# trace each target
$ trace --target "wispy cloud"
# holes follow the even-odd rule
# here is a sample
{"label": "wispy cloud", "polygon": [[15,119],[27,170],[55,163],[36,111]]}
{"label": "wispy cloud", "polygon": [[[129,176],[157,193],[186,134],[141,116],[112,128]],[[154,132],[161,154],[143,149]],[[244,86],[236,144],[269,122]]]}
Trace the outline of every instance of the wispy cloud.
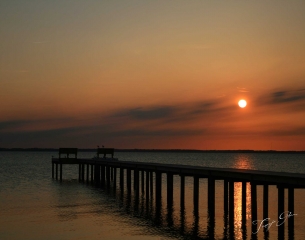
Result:
{"label": "wispy cloud", "polygon": [[[205,138],[219,136],[228,136],[232,137],[251,136],[259,137],[268,136],[305,136],[305,123],[287,123],[279,120],[277,124],[270,122],[270,117],[280,119],[283,113],[288,112],[292,114],[294,110],[296,113],[305,112],[305,89],[295,90],[289,90],[285,90],[268,91],[261,95],[260,98],[253,99],[252,108],[249,108],[247,115],[233,102],[227,97],[213,99],[196,102],[181,104],[142,106],[119,109],[110,113],[103,113],[85,118],[67,118],[1,121],[0,124],[1,142],[20,142],[34,138],[38,141],[45,141],[64,144],[65,141],[74,144],[81,143],[85,141],[89,143],[104,141],[125,141],[132,142],[134,138],[141,139],[147,141],[158,138],[163,139],[181,137],[193,137],[204,136]],[[271,111],[276,108],[273,106],[278,106],[281,111]],[[257,118],[258,112],[261,117]]]}
{"label": "wispy cloud", "polygon": [[237,87],[238,91],[238,92],[245,93],[249,92],[246,88],[242,87]]}
{"label": "wispy cloud", "polygon": [[300,89],[302,90],[292,91],[277,91],[272,93],[271,95],[270,102],[274,104],[286,103],[291,102],[299,102],[305,100],[305,89]]}
{"label": "wispy cloud", "polygon": [[292,90],[286,89],[282,89],[284,90],[280,90],[272,91],[262,95],[258,98],[256,100],[257,105],[266,106],[272,106],[289,112],[298,111],[305,111],[305,89]]}

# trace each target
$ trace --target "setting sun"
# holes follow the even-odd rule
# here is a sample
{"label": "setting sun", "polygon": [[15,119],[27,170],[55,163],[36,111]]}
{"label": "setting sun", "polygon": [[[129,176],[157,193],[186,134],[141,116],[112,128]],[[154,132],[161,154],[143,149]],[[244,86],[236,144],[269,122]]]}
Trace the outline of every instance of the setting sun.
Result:
{"label": "setting sun", "polygon": [[238,103],[239,107],[242,108],[246,107],[247,103],[245,100],[241,99]]}

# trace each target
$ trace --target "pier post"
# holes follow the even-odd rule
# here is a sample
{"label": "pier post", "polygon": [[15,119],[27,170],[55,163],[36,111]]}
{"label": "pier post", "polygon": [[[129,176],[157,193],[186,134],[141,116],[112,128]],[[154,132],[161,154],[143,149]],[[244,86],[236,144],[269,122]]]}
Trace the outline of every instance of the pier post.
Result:
{"label": "pier post", "polygon": [[106,183],[108,189],[110,185],[111,173],[111,167],[107,165],[105,168],[106,168]]}
{"label": "pier post", "polygon": [[268,206],[269,190],[269,186],[268,184],[264,184],[263,189],[263,219],[269,218],[268,217]]}
{"label": "pier post", "polygon": [[58,179],[58,163],[56,163],[56,179]]}
{"label": "pier post", "polygon": [[180,175],[180,204],[181,212],[185,207],[185,177],[184,175]]}
{"label": "pier post", "polygon": [[144,174],[144,170],[142,170],[141,173],[141,193],[144,194],[144,191],[145,187],[144,189],[145,181]]}
{"label": "pier post", "polygon": [[208,233],[209,239],[214,239],[215,231],[215,178],[213,177],[208,177],[208,224],[207,229],[208,227]]}
{"label": "pier post", "polygon": [[101,187],[105,187],[105,182],[106,178],[105,173],[105,165],[100,165],[100,185]]}
{"label": "pier post", "polygon": [[[291,185],[288,189],[288,210],[289,214],[294,214],[294,187],[291,187]],[[293,239],[294,235],[294,216],[292,216],[288,218],[288,233],[289,239]]]}
{"label": "pier post", "polygon": [[168,206],[172,206],[173,204],[173,174],[171,173],[167,173],[167,204]]}
{"label": "pier post", "polygon": [[[284,211],[284,198],[285,196],[284,191],[284,187],[282,185],[278,185],[278,216],[280,217],[282,216],[283,218],[285,214]],[[284,239],[284,222],[279,222],[278,231],[278,239]]]}
{"label": "pier post", "polygon": [[215,179],[213,177],[209,177],[208,180],[208,215],[212,223],[213,221],[214,223],[215,215]]}
{"label": "pier post", "polygon": [[87,164],[86,169],[86,181],[88,184],[89,180],[89,164]]}
{"label": "pier post", "polygon": [[156,188],[156,208],[159,209],[160,209],[161,205],[162,191],[162,173],[158,171],[156,173],[155,171],[156,177],[156,186],[155,184]]}
{"label": "pier post", "polygon": [[226,180],[223,181],[224,189],[224,215],[227,216],[228,214],[228,203],[229,205],[228,201],[229,203],[228,196],[228,181]]}
{"label": "pier post", "polygon": [[54,163],[52,161],[52,179],[54,179]]}
{"label": "pier post", "polygon": [[78,179],[80,183],[81,180],[81,164],[79,162],[78,166],[79,164],[79,170]]}
{"label": "pier post", "polygon": [[115,168],[111,167],[110,168],[110,178],[112,182],[113,180],[113,169]]}
{"label": "pier post", "polygon": [[234,182],[231,178],[231,180],[229,180],[229,220],[230,230],[233,226],[234,228]]}
{"label": "pier post", "polygon": [[99,164],[95,164],[95,177],[94,178],[96,186],[98,186],[100,183],[100,165]]}
{"label": "pier post", "polygon": [[194,214],[198,215],[199,201],[199,177],[195,175],[193,178],[194,178],[193,196],[194,210]]}
{"label": "pier post", "polygon": [[128,195],[132,194],[131,193],[131,169],[128,168],[127,171],[127,187]]}
{"label": "pier post", "polygon": [[149,175],[150,177],[150,197],[152,201],[153,198],[153,172],[151,171]]}
{"label": "pier post", "polygon": [[85,164],[84,163],[80,165],[82,165],[82,182],[84,182],[85,178]]}
{"label": "pier post", "polygon": [[120,186],[122,193],[124,190],[124,168],[121,167],[120,170]]}
{"label": "pier post", "polygon": [[114,189],[116,189],[117,179],[117,168],[115,167],[113,167],[113,181]]}
{"label": "pier post", "polygon": [[91,184],[94,180],[94,176],[93,178],[94,171],[93,168],[93,164],[91,164]]}
{"label": "pier post", "polygon": [[150,180],[149,173],[151,172],[147,171],[146,172],[146,203],[148,203],[149,197],[149,178]]}
{"label": "pier post", "polygon": [[140,181],[139,176],[139,171],[138,169],[134,169],[134,191],[135,199],[138,200],[139,198],[139,179]]}
{"label": "pier post", "polygon": [[62,164],[60,164],[60,181],[62,181]]}
{"label": "pier post", "polygon": [[257,234],[257,222],[255,225],[253,222],[258,220],[257,217],[257,186],[255,182],[251,182],[251,206],[252,224],[252,235],[256,236]]}

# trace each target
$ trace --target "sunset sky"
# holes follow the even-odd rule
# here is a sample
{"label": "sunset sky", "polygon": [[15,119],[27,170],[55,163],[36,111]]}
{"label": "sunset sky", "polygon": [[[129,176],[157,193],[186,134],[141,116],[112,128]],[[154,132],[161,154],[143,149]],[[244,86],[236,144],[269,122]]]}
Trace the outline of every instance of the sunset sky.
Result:
{"label": "sunset sky", "polygon": [[[305,1],[261,1],[240,1],[168,0],[164,1],[116,0],[108,1],[82,0],[0,0],[0,147],[65,147],[94,148],[98,145],[117,148],[208,149],[305,150]],[[240,108],[237,103],[241,98],[249,102],[245,108]]]}

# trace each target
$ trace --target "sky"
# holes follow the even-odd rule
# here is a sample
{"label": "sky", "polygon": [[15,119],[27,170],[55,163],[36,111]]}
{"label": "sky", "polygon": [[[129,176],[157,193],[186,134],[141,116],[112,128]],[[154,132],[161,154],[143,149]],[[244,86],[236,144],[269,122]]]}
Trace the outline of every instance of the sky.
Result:
{"label": "sky", "polygon": [[[174,0],[159,1],[121,0],[104,1],[84,0],[0,0],[0,147],[49,147],[53,148],[64,147],[93,148],[100,146],[119,148],[223,150],[228,149],[279,150],[305,150],[305,0],[240,1]],[[244,98],[248,103],[245,108],[239,108],[237,102]]]}

